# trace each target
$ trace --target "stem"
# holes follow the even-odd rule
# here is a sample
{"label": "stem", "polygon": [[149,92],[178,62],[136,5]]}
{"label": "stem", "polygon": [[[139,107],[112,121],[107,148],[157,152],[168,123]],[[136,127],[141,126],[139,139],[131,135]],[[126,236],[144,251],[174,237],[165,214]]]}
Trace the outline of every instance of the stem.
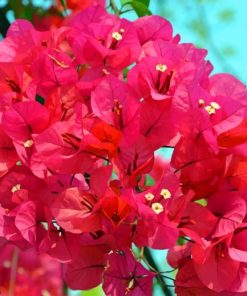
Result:
{"label": "stem", "polygon": [[16,281],[17,267],[19,255],[19,251],[16,247],[13,252],[11,266],[10,278],[9,285],[9,296],[14,296],[15,294],[15,285]]}
{"label": "stem", "polygon": [[66,296],[68,295],[68,287],[66,283],[64,281],[63,286],[63,295]]}
{"label": "stem", "polygon": [[6,8],[2,8],[1,10],[0,8],[0,32],[3,37],[5,37],[8,29],[10,25],[9,21],[7,20],[6,15],[7,10]]}
{"label": "stem", "polygon": [[115,0],[110,0],[110,6],[112,9],[115,15],[120,16],[120,11],[117,6],[115,2]]}
{"label": "stem", "polygon": [[133,11],[133,9],[128,9],[124,11],[121,11],[120,13],[121,15],[128,12]]}
{"label": "stem", "polygon": [[[158,280],[161,285],[161,287],[164,293],[164,295],[168,296],[172,296],[172,294],[168,287],[164,278],[158,273],[157,276]],[[144,251],[144,255],[147,260],[154,270],[158,271],[158,268],[153,258],[149,249],[147,248],[145,248]]]}
{"label": "stem", "polygon": [[174,149],[176,147],[174,146],[164,145],[166,146],[161,146],[161,148],[165,148]]}

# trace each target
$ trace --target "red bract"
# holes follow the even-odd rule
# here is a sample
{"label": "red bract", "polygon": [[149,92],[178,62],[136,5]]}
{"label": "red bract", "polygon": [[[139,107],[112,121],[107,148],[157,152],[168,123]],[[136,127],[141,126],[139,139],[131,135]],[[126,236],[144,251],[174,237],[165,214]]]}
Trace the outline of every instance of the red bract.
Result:
{"label": "red bract", "polygon": [[51,171],[65,173],[76,173],[90,169],[93,162],[92,158],[89,153],[84,152],[81,148],[82,143],[81,139],[82,135],[82,128],[79,126],[73,126],[68,122],[57,122],[51,126],[38,136],[36,138],[36,143],[37,151],[39,156],[43,162]]}
{"label": "red bract", "polygon": [[68,264],[65,270],[65,279],[69,286],[73,289],[80,289],[87,290],[96,286],[100,284],[102,280],[103,272],[105,268],[106,264],[106,256],[100,247],[94,246],[90,246],[86,247],[82,247],[77,255],[78,257],[74,258],[71,263]]}
{"label": "red bract", "polygon": [[9,137],[3,132],[2,128],[0,128],[0,177],[7,173],[10,168],[13,167],[18,160],[18,157],[14,147],[13,143]]}
{"label": "red bract", "polygon": [[[209,288],[217,292],[220,292],[229,288],[233,282],[237,275],[239,268],[240,263],[234,260],[229,256],[228,251],[227,241],[223,240],[212,244],[207,246],[202,246],[198,244],[195,244],[192,249],[192,254],[196,273],[204,285]],[[210,273],[207,271],[210,270]]]}
{"label": "red bract", "polygon": [[[106,1],[82,1],[66,1],[71,15],[62,19],[61,12],[65,15],[64,7],[51,8],[50,13],[57,13],[38,25],[52,26],[48,31],[39,32],[26,20],[16,20],[10,27],[6,38],[0,42],[0,247],[11,253],[13,244],[35,257],[33,249],[39,252],[39,260],[48,255],[63,263],[63,277],[71,289],[90,289],[102,283],[106,296],[141,296],[152,295],[153,278],[157,275],[159,284],[166,275],[158,271],[162,263],[156,264],[146,248],[168,249],[168,263],[178,270],[174,284],[177,295],[217,296],[247,295],[247,149],[247,95],[246,86],[229,74],[211,74],[213,67],[206,59],[206,50],[197,48],[192,44],[181,44],[179,34],[174,37],[171,24],[160,16],[145,16],[133,22],[108,13],[104,7]],[[36,284],[37,267],[46,275],[45,266],[27,261],[23,266],[25,275],[17,271],[16,282],[11,295],[61,295],[61,282],[49,285],[47,277]],[[0,281],[0,290],[4,296],[7,292],[10,274],[5,264]]]}
{"label": "red bract", "polygon": [[78,188],[69,188],[61,194],[55,201],[52,206],[52,212],[58,224],[65,230],[74,233],[81,233],[87,231],[87,232],[101,230],[100,215],[101,214],[93,212],[97,199],[91,194],[87,193],[79,192]]}
{"label": "red bract", "polygon": [[108,76],[100,82],[96,88],[92,93],[91,99],[92,109],[93,113],[102,120],[122,130],[126,125],[131,124],[131,122],[136,115],[138,109],[140,104],[137,97],[132,89],[125,83],[113,76]]}
{"label": "red bract", "polygon": [[[83,33],[75,31],[76,35],[72,34],[71,37],[71,43],[78,61],[84,64],[88,64],[92,67],[100,68],[109,71],[118,71],[130,65],[138,59],[141,49],[134,25],[130,22],[124,19],[120,19],[112,15],[106,14],[102,18],[102,9],[96,6],[95,8],[91,7],[80,14],[80,17],[84,19],[83,22],[79,21],[78,15],[72,23],[73,28],[83,30]],[[90,25],[84,21],[90,20]]]}
{"label": "red bract", "polygon": [[137,31],[138,37],[142,46],[143,45],[147,42],[156,40],[161,39],[166,41],[170,41],[172,39],[172,35],[173,31],[171,24],[165,19],[159,16],[147,16],[140,18],[134,22],[135,27]]}
{"label": "red bract", "polygon": [[[61,268],[60,264],[45,254],[38,255],[34,250],[22,251],[13,246],[7,245],[1,246],[0,265],[1,278],[0,281],[0,291],[3,296],[7,296],[12,289],[14,295],[21,296],[28,294],[35,296],[39,296],[45,293],[48,293],[55,296],[63,296],[63,283],[61,277]],[[13,274],[13,262],[15,262],[16,268],[15,284],[12,288]]]}
{"label": "red bract", "polygon": [[108,262],[109,266],[105,272],[104,277],[103,288],[106,294],[106,295],[113,296],[117,295],[122,296],[127,295],[140,296],[144,296],[152,295],[152,282],[155,274],[147,270],[139,263],[138,263],[130,252],[123,251],[119,251],[119,252],[108,255]]}

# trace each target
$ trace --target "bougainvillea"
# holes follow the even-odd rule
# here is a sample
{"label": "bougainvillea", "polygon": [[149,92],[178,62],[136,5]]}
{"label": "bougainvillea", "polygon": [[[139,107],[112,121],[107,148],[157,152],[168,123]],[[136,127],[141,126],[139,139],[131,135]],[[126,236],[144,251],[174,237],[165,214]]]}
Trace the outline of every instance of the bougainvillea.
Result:
{"label": "bougainvillea", "polygon": [[[176,271],[174,284],[177,295],[247,295],[247,128],[246,120],[247,91],[242,83],[229,74],[211,74],[213,67],[206,59],[206,50],[197,48],[192,44],[181,43],[179,35],[174,36],[171,24],[160,16],[146,16],[132,22],[108,13],[103,6],[104,1],[87,1],[83,11],[72,15],[57,28],[46,31],[38,31],[26,20],[16,20],[10,27],[6,37],[0,44],[0,231],[3,268],[10,259],[14,249],[24,253],[22,271],[29,253],[49,256],[63,264],[63,278],[71,289],[88,290],[102,283],[107,296],[151,296],[154,278],[159,280],[165,275],[156,268],[145,254],[147,249],[168,249],[167,261]],[[51,295],[61,295],[61,285],[57,279],[49,288],[43,281],[37,286],[34,279],[20,275],[16,280],[16,292],[21,282],[36,289],[32,295],[40,295],[40,289],[50,291]],[[168,160],[161,156],[160,150],[173,149],[172,159]],[[31,267],[36,270],[41,263],[34,259]],[[0,282],[6,290],[8,274]],[[68,1],[73,9],[74,1]]]}

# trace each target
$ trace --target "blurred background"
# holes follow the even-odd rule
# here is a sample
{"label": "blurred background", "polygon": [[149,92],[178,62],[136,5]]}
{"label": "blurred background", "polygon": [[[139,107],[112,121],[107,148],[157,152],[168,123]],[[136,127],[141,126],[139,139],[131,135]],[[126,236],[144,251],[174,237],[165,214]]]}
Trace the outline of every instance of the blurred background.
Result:
{"label": "blurred background", "polygon": [[[180,34],[182,42],[194,43],[199,47],[208,49],[208,58],[214,66],[214,73],[227,72],[232,74],[246,84],[247,82],[247,56],[246,52],[247,40],[247,35],[246,31],[247,25],[247,0],[144,0],[136,0],[145,4],[146,8],[141,6],[141,10],[126,6],[121,16],[131,20],[137,19],[138,15],[143,15],[151,13],[161,15],[166,18],[172,23],[174,30],[174,34]],[[31,1],[27,0],[0,0],[0,40],[4,37],[9,26],[16,18],[24,18],[32,21],[37,29],[45,30],[52,26],[57,26],[63,18],[63,7],[66,2],[61,0],[60,3],[49,0],[35,0]],[[170,270],[165,261],[166,253],[155,251],[153,255],[160,270]],[[69,295],[98,296],[103,294],[101,287],[85,292],[76,292],[69,291]],[[72,11],[81,9],[87,6],[88,0],[74,0],[70,1],[74,6],[69,7]],[[154,295],[157,296],[164,295],[159,285],[155,284]],[[122,4],[128,2],[125,0],[117,0],[116,3],[119,10]],[[166,280],[167,284],[172,286],[172,281]]]}

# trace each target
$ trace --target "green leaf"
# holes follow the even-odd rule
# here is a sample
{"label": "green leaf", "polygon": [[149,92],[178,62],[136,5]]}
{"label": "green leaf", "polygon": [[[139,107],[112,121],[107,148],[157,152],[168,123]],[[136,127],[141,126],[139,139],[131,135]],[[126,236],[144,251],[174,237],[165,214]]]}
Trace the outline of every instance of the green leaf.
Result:
{"label": "green leaf", "polygon": [[150,1],[151,0],[138,0],[138,2],[139,2],[146,6],[147,7],[149,7]]}
{"label": "green leaf", "polygon": [[95,288],[88,291],[84,291],[80,293],[82,294],[79,295],[84,296],[102,296],[106,295],[104,293],[101,285],[99,285],[99,286]]}
{"label": "green leaf", "polygon": [[207,200],[203,198],[199,200],[197,200],[194,202],[199,204],[200,204],[200,205],[205,207],[206,205],[207,207]]}
{"label": "green leaf", "polygon": [[[131,6],[132,8],[136,13],[139,17],[147,15],[151,15],[152,13],[149,9],[148,7],[150,3],[150,0],[121,0],[121,11],[123,11],[123,8],[126,6]],[[127,12],[129,11],[128,9]]]}
{"label": "green leaf", "polygon": [[43,98],[37,94],[36,97],[36,101],[40,103],[42,105],[44,105],[44,100],[45,102],[44,98]]}
{"label": "green leaf", "polygon": [[126,67],[123,71],[123,76],[125,80],[127,77],[127,75],[129,71],[128,67],[127,69]]}
{"label": "green leaf", "polygon": [[127,0],[121,0],[121,4],[122,6],[129,5],[127,4],[131,1]]}
{"label": "green leaf", "polygon": [[183,245],[188,242],[185,238],[181,237],[180,236],[177,242],[177,244],[181,246],[182,245]]}
{"label": "green leaf", "polygon": [[231,21],[233,20],[235,15],[235,11],[231,9],[225,9],[221,11],[220,11],[218,15],[219,19],[220,20],[224,22]]}
{"label": "green leaf", "polygon": [[222,51],[223,54],[230,57],[236,55],[236,51],[233,47],[229,46],[227,46],[223,48]]}
{"label": "green leaf", "polygon": [[66,0],[61,0],[61,3],[65,11],[66,9],[67,11],[67,4]]}
{"label": "green leaf", "polygon": [[208,37],[208,30],[204,23],[199,20],[200,19],[196,20],[197,19],[190,21],[188,25],[188,27],[194,31],[198,36],[204,40],[206,40]]}
{"label": "green leaf", "polygon": [[130,4],[134,10],[135,10],[136,14],[140,17],[147,15],[151,15],[152,14],[150,10],[149,10],[147,5],[146,5],[141,2],[140,2],[141,0],[140,1],[133,1],[129,2],[129,6]]}
{"label": "green leaf", "polygon": [[155,181],[150,175],[146,175],[145,184],[145,186],[151,186],[155,185]]}

